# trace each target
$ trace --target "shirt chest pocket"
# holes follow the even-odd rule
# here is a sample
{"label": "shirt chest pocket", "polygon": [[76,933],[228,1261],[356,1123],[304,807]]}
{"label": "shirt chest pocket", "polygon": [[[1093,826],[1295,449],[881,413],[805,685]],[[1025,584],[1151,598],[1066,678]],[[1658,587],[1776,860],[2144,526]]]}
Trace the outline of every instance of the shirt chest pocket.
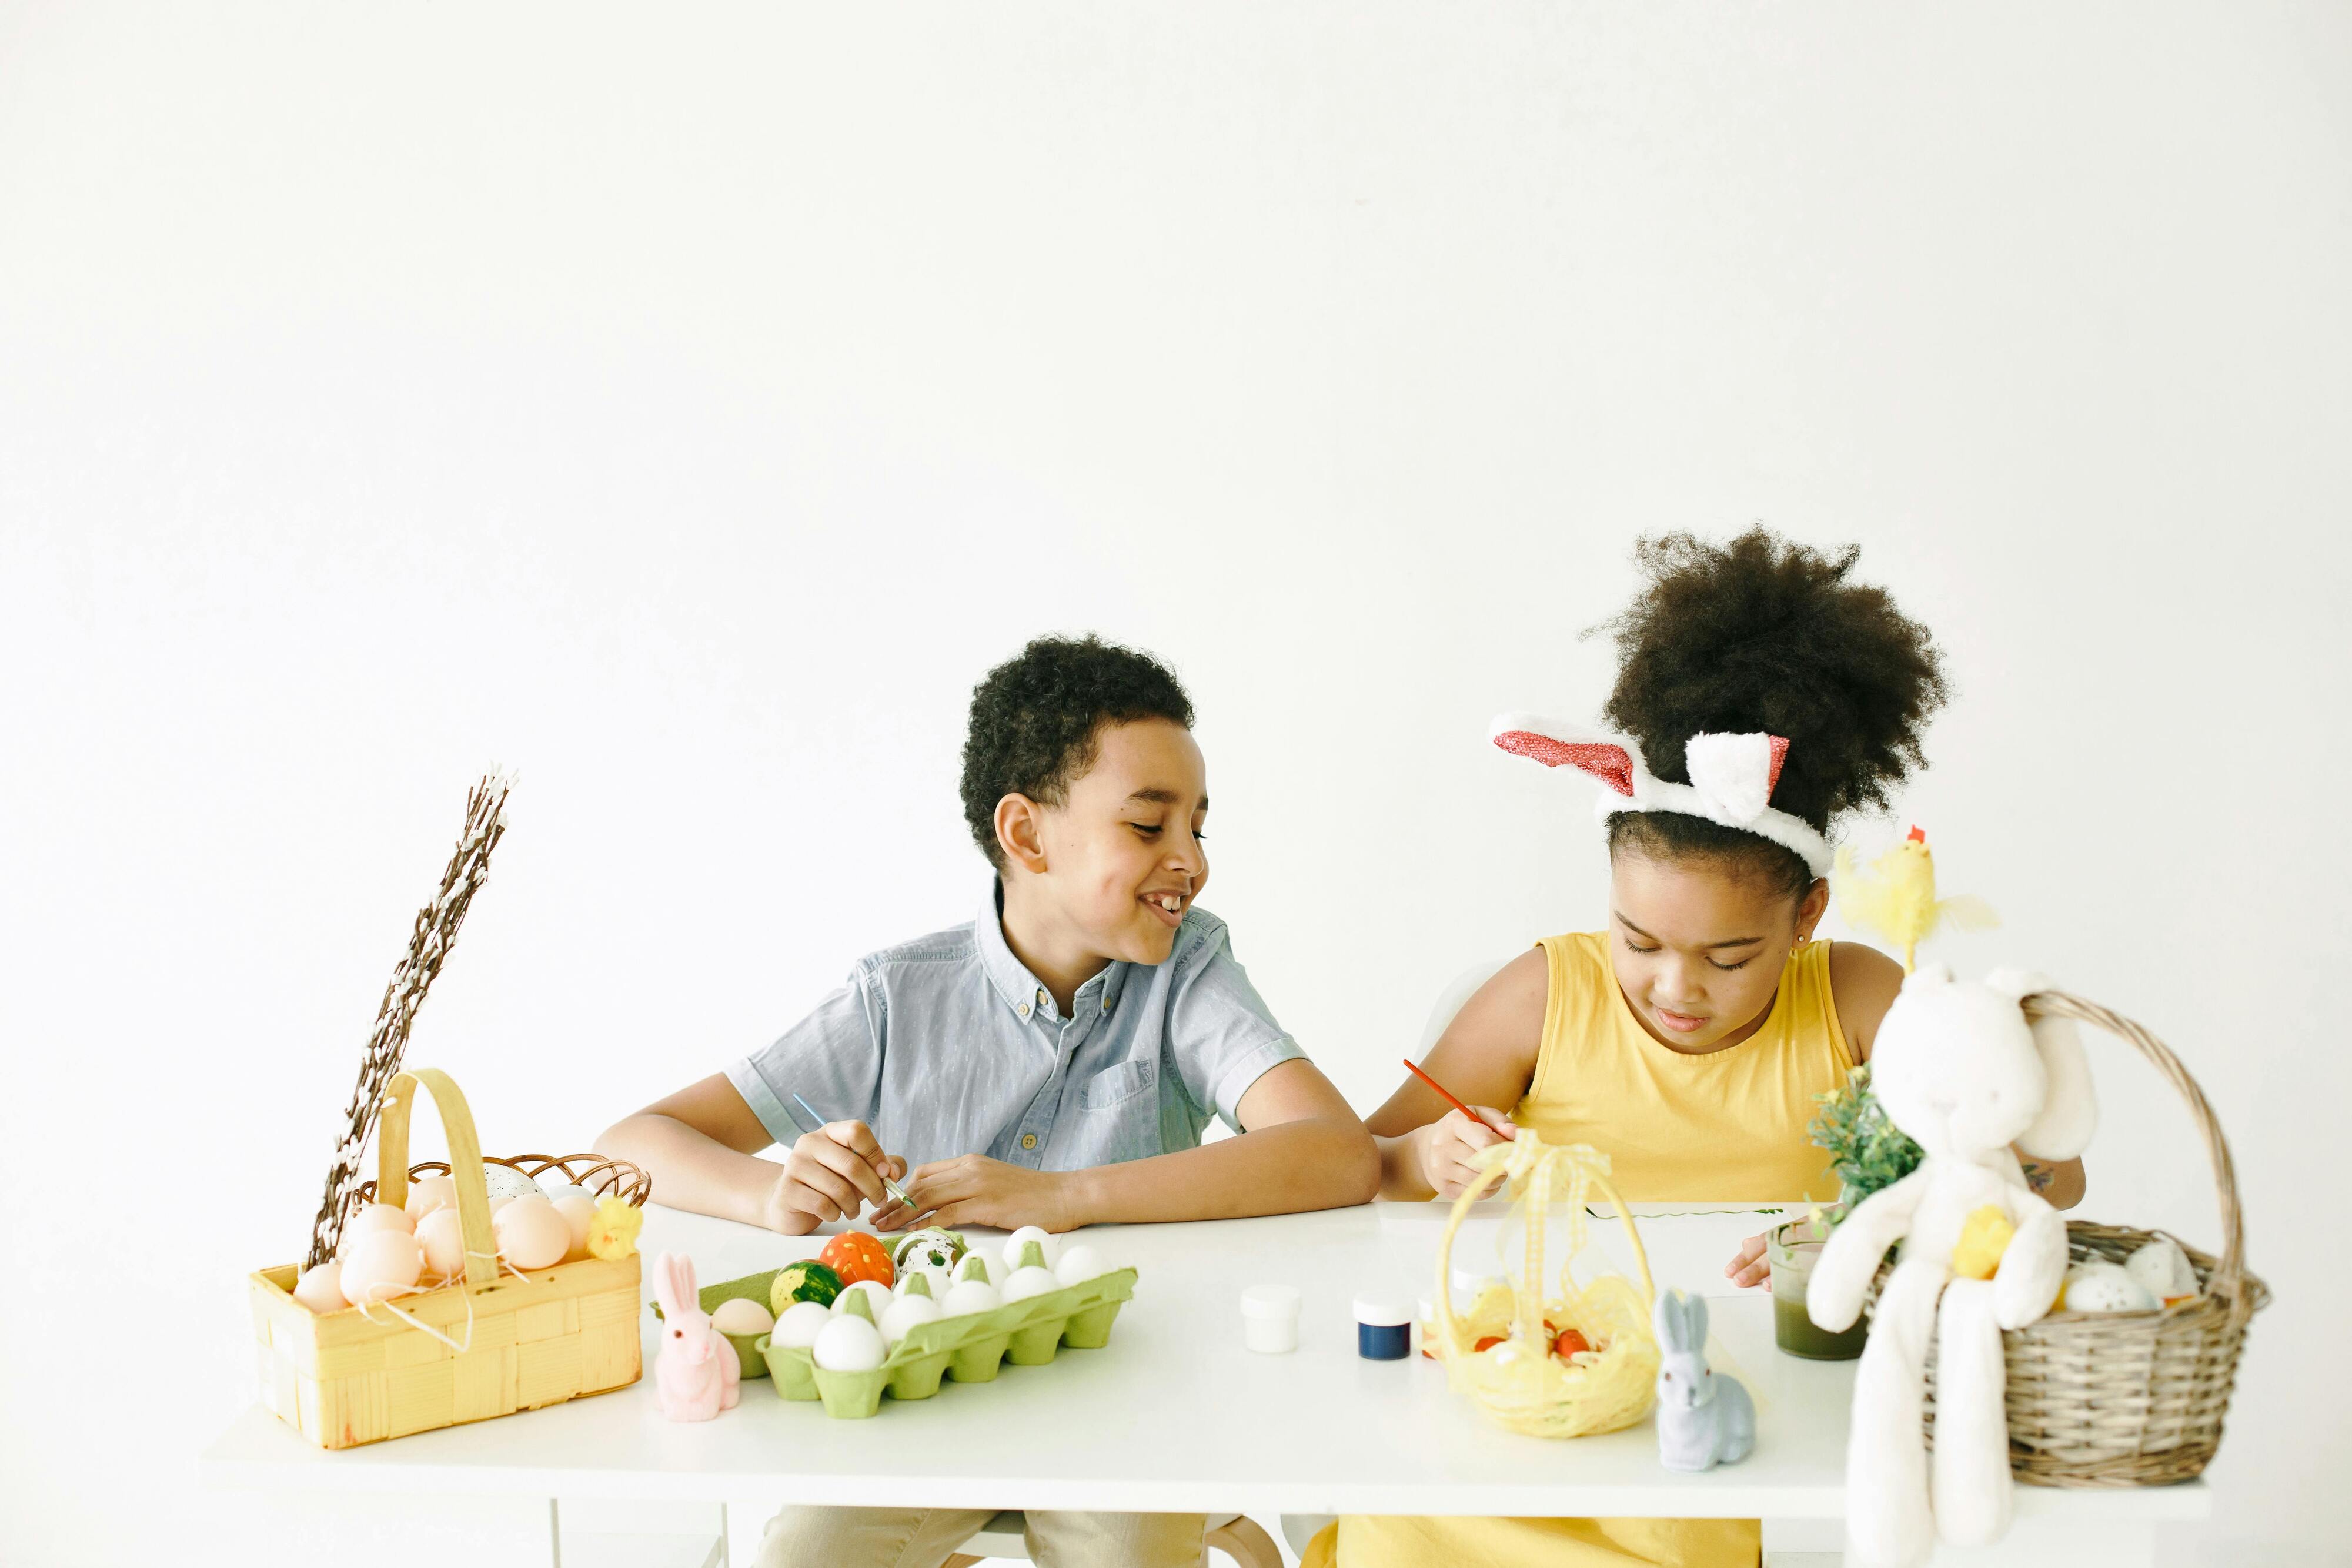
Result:
{"label": "shirt chest pocket", "polygon": [[1148,1060],[1124,1061],[1099,1072],[1086,1081],[1081,1090],[1081,1109],[1091,1112],[1119,1105],[1149,1092],[1156,1083],[1157,1063]]}

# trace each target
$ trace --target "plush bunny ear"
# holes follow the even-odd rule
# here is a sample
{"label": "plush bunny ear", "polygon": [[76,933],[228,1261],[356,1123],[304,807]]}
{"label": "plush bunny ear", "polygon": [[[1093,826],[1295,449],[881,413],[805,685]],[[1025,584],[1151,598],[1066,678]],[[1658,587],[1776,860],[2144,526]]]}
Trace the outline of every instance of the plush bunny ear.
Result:
{"label": "plush bunny ear", "polygon": [[1696,1340],[1692,1335],[1691,1313],[1694,1307],[1704,1312],[1704,1305],[1677,1289],[1670,1289],[1658,1296],[1654,1315],[1654,1322],[1663,1348],[1672,1354],[1694,1350],[1703,1341],[1704,1328]]}
{"label": "plush bunny ear", "polygon": [[[2033,1020],[2030,1029],[2045,1071],[2043,1109],[2015,1143],[2025,1153],[2048,1160],[2072,1159],[2083,1154],[2096,1129],[2097,1116],[2095,1096],[2084,1051],[2074,1019],[2045,1015]],[[2000,994],[2018,999],[2053,987],[2045,977],[2021,969],[2003,968],[1987,976],[1986,985]]]}
{"label": "plush bunny ear", "polygon": [[677,1314],[679,1297],[675,1287],[675,1278],[672,1267],[675,1254],[665,1252],[654,1256],[651,1270],[653,1286],[656,1301],[666,1317],[675,1318]]}
{"label": "plush bunny ear", "polygon": [[1787,738],[1759,732],[1741,734],[1702,733],[1692,736],[1685,747],[1685,768],[1691,783],[1718,820],[1736,826],[1751,822],[1765,810],[1780,773],[1790,744]]}
{"label": "plush bunny ear", "polygon": [[1642,763],[1631,742],[1528,714],[1505,714],[1490,725],[1489,737],[1500,749],[1553,767],[1571,767],[1629,800],[1634,795],[1634,775]]}

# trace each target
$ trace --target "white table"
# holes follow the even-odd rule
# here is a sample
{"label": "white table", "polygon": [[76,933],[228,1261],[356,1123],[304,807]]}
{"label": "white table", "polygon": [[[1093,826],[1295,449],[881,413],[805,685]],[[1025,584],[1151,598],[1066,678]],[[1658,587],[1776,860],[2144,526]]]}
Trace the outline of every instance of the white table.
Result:
{"label": "white table", "polygon": [[[783,1402],[764,1381],[746,1383],[740,1406],[709,1424],[674,1425],[659,1416],[647,1384],[551,1408],[334,1453],[320,1451],[257,1405],[203,1455],[208,1482],[261,1487],[707,1501],[724,1505],[739,1564],[764,1520],[784,1502],[1228,1512],[1754,1517],[1836,1537],[1852,1364],[1804,1363],[1773,1349],[1769,1297],[1727,1291],[1720,1262],[1752,1221],[1719,1215],[1642,1220],[1660,1284],[1709,1291],[1721,1365],[1747,1381],[1759,1405],[1759,1446],[1748,1461],[1698,1477],[1658,1466],[1651,1426],[1563,1443],[1519,1437],[1486,1425],[1427,1360],[1372,1364],[1358,1358],[1349,1301],[1357,1293],[1429,1296],[1444,1211],[1436,1205],[1378,1205],[1256,1220],[1095,1228],[1085,1239],[1141,1277],[1104,1351],[1064,1351],[1048,1367],[1007,1367],[993,1385],[957,1386],[859,1423],[826,1420],[816,1405]],[[2210,1493],[2197,1481],[2165,1489],[2089,1492],[2019,1487],[2016,1528],[1988,1563],[2151,1562],[2156,1531],[2208,1517]],[[648,1211],[644,1246],[688,1251],[706,1284],[814,1253],[824,1237],[789,1239],[659,1207]],[[1244,1284],[1296,1284],[1305,1302],[1297,1353],[1266,1357],[1244,1350],[1235,1302]],[[1492,1230],[1458,1244],[1456,1263],[1493,1259]]]}

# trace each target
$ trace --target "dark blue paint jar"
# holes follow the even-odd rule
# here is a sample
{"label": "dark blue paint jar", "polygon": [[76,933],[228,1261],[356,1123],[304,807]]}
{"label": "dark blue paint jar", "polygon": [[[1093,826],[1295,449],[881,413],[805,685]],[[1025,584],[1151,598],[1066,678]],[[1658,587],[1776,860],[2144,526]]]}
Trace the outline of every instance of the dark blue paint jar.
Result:
{"label": "dark blue paint jar", "polygon": [[1353,1304],[1358,1331],[1358,1350],[1362,1358],[1381,1361],[1402,1360],[1409,1356],[1411,1345],[1411,1313],[1408,1308],[1392,1301],[1358,1297]]}

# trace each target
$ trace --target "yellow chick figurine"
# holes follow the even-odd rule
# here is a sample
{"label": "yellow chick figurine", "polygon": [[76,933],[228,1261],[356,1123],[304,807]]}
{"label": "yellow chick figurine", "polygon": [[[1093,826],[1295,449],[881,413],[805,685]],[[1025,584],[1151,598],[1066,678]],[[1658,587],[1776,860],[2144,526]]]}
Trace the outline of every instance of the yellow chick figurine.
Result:
{"label": "yellow chick figurine", "polygon": [[643,1212],[619,1197],[608,1197],[599,1199],[586,1242],[588,1252],[595,1258],[616,1261],[636,1252],[636,1238],[643,1223]]}
{"label": "yellow chick figurine", "polygon": [[1913,971],[1916,946],[1948,921],[1963,929],[1985,929],[1999,923],[1994,912],[1981,900],[1963,895],[1937,901],[1933,860],[1923,830],[1914,825],[1906,839],[1870,862],[1865,873],[1858,873],[1849,847],[1839,848],[1833,882],[1841,916],[1854,926],[1878,933],[1901,946],[1906,974]]}
{"label": "yellow chick figurine", "polygon": [[2000,1207],[1988,1204],[1970,1212],[1965,1219],[1953,1256],[1952,1268],[1955,1277],[1990,1281],[1997,1271],[2000,1261],[2014,1234],[2014,1228]]}

